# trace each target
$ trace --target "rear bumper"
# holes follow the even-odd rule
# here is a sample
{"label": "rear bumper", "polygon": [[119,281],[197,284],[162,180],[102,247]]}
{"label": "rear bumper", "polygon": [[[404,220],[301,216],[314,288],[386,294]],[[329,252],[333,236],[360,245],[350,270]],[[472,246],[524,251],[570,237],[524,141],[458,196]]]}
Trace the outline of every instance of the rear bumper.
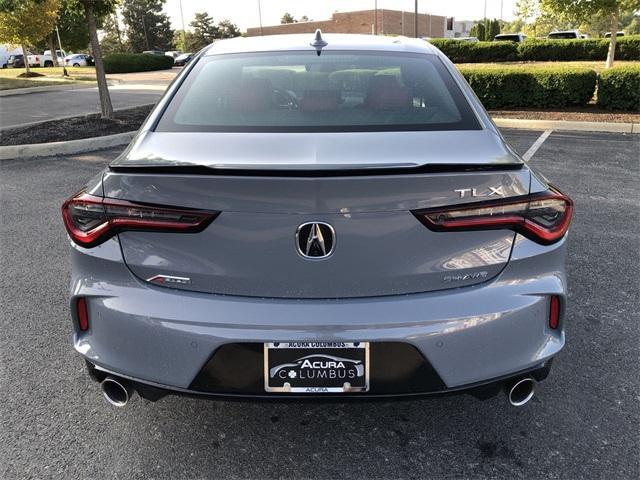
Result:
{"label": "rear bumper", "polygon": [[86,362],[89,375],[93,380],[99,383],[108,377],[128,380],[133,388],[142,398],[155,402],[169,395],[183,396],[216,400],[281,402],[292,401],[333,401],[386,400],[405,400],[461,394],[468,394],[482,400],[492,398],[512,384],[517,380],[524,378],[532,378],[538,383],[548,378],[554,358],[550,358],[541,365],[505,376],[454,388],[446,388],[425,392],[375,394],[371,393],[345,394],[324,394],[320,395],[308,394],[244,394],[236,393],[204,392],[196,390],[177,388],[120,375],[116,373]]}
{"label": "rear bumper", "polygon": [[[424,294],[338,300],[290,300],[237,297],[186,292],[145,284],[134,277],[123,263],[117,239],[90,250],[73,247],[72,306],[78,296],[87,297],[91,327],[85,332],[79,332],[75,318],[74,346],[87,360],[101,369],[149,385],[184,393],[198,393],[190,387],[214,352],[226,344],[298,341],[337,341],[400,342],[415,347],[437,374],[444,387],[421,393],[435,393],[466,388],[541,367],[562,349],[564,342],[564,241],[544,247],[518,237],[515,243],[511,261],[496,279],[481,285]],[[550,294],[561,296],[562,311],[560,329],[550,330],[547,324]]]}

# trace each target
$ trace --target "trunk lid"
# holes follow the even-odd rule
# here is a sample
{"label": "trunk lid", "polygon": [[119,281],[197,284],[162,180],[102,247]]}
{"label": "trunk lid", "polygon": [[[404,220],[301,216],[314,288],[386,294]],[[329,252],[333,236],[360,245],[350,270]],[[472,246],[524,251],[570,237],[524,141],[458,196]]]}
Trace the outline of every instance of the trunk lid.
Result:
{"label": "trunk lid", "polygon": [[[114,163],[103,179],[104,196],[137,202],[221,211],[220,215],[206,230],[196,234],[145,232],[126,232],[118,234],[126,264],[136,276],[144,280],[160,275],[188,278],[190,283],[176,284],[175,288],[209,293],[276,298],[346,298],[417,293],[477,284],[495,277],[508,262],[515,234],[508,230],[439,233],[428,230],[410,211],[483,199],[464,197],[457,190],[474,188],[480,196],[501,185],[505,197],[528,194],[529,174],[495,134],[485,131],[464,147],[453,141],[423,141],[420,150],[410,134],[392,148],[371,136],[364,152],[355,153],[357,143],[348,134],[340,146],[316,139],[309,145],[286,142],[285,147],[267,137],[251,142],[222,142],[206,149],[204,141],[195,134],[193,143],[172,145],[167,134],[139,138],[130,151]],[[331,256],[323,260],[303,258],[297,250],[296,230],[306,222],[328,223],[335,230],[335,250]],[[194,174],[182,166],[203,167],[206,174]],[[471,163],[472,158],[493,158],[493,162]],[[450,165],[435,172],[426,171],[436,165]],[[165,152],[162,158],[151,155],[151,150]],[[382,169],[396,168],[392,174]]]}

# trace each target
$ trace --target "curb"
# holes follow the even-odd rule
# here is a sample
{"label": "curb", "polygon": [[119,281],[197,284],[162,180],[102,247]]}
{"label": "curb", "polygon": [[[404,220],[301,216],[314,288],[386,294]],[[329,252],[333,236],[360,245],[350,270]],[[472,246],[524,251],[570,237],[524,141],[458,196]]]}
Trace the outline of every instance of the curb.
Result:
{"label": "curb", "polygon": [[518,119],[502,118],[493,118],[496,125],[501,128],[527,129],[534,130],[574,131],[637,134],[640,134],[640,123],[593,122],[581,121],[541,120]]}
{"label": "curb", "polygon": [[0,160],[8,160],[22,158],[30,158],[43,157],[57,155],[66,155],[80,153],[128,144],[136,135],[137,131],[123,133],[99,137],[95,137],[77,140],[47,143],[9,146],[0,146]]}
{"label": "curb", "polygon": [[[64,85],[61,81],[61,85],[53,85],[37,87],[20,88],[0,91],[0,97],[4,97],[36,93],[41,93],[81,89],[96,88],[97,86],[97,82],[85,81],[79,81],[81,82],[68,85]],[[116,79],[111,79],[107,81],[109,87],[124,83],[120,80]]]}

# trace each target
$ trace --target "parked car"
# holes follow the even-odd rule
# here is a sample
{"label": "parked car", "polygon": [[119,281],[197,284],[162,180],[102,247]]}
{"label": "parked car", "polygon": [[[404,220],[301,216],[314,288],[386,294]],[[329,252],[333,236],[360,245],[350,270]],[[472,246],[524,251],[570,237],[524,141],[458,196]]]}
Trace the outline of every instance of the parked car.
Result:
{"label": "parked car", "polygon": [[149,50],[148,51],[144,51],[141,53],[145,54],[156,55],[162,56],[165,55],[165,52],[160,50]]}
{"label": "parked car", "polygon": [[175,58],[174,65],[177,66],[183,66],[187,64],[192,58],[194,54],[192,53],[184,53],[186,54],[182,54]]}
{"label": "parked car", "polygon": [[[616,33],[616,37],[621,37],[625,36],[625,32],[623,31],[619,31]],[[604,36],[604,38],[611,38],[611,32],[606,32]]]}
{"label": "parked car", "polygon": [[547,39],[580,39],[582,34],[577,30],[569,30],[565,31],[558,31],[552,32],[547,35]]}
{"label": "parked car", "polygon": [[0,68],[5,69],[3,68],[8,68],[8,60],[11,55],[15,55],[22,54],[22,49],[19,47],[14,47],[10,45],[6,44],[0,44]]}
{"label": "parked car", "polygon": [[92,56],[87,54],[73,54],[65,57],[64,60],[64,65],[67,66],[79,67],[84,66],[94,66],[94,60]]}
{"label": "parked car", "polygon": [[508,41],[520,43],[520,42],[524,42],[526,40],[527,36],[522,33],[515,33],[511,34],[501,34],[497,35],[494,37],[494,41]]}
{"label": "parked car", "polygon": [[476,37],[470,36],[472,37],[453,37],[452,40],[454,40],[470,42],[474,43],[479,41],[480,40]]}
{"label": "parked car", "polygon": [[173,57],[174,59],[181,55],[183,53],[180,51],[168,51],[164,53],[165,55]]}
{"label": "parked car", "polygon": [[7,64],[8,68],[23,68],[25,67],[24,56],[23,54],[15,54],[8,57]]}
{"label": "parked car", "polygon": [[[32,67],[53,67],[54,65],[53,59],[50,50],[45,50],[43,54],[29,54],[28,57],[29,65]],[[63,65],[64,58],[66,54],[64,50],[56,50],[56,54],[58,65]]]}
{"label": "parked car", "polygon": [[169,393],[206,396],[272,398],[396,397],[467,391],[483,399],[505,390],[512,405],[523,405],[533,397],[536,383],[547,377],[554,357],[563,349],[567,292],[564,259],[573,203],[510,148],[458,70],[439,50],[418,38],[325,34],[290,35],[222,40],[202,50],[170,85],[129,146],[108,168],[65,202],[61,212],[70,241],[72,260],[70,305],[76,349],[111,405],[124,406],[134,392],[154,401]]}

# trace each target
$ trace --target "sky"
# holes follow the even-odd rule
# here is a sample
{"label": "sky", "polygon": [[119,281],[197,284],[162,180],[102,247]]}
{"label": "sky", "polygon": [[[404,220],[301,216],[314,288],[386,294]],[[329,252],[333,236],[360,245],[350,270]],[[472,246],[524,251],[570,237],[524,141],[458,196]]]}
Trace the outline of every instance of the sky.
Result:
{"label": "sky", "polygon": [[[306,15],[313,20],[328,20],[335,11],[347,11],[373,9],[375,0],[260,0],[262,15],[263,26],[279,24],[282,13],[289,12],[296,18]],[[228,19],[237,24],[241,30],[259,25],[258,0],[182,0],[185,26],[192,20],[195,12],[207,12],[217,21]],[[454,17],[458,20],[473,20],[483,18],[485,0],[419,0],[419,12]],[[504,20],[512,20],[516,0],[487,0],[487,18],[500,18],[501,2]],[[414,7],[414,0],[377,0],[378,8],[413,11]],[[180,0],[166,0],[165,11],[170,17],[174,29],[181,29]]]}

